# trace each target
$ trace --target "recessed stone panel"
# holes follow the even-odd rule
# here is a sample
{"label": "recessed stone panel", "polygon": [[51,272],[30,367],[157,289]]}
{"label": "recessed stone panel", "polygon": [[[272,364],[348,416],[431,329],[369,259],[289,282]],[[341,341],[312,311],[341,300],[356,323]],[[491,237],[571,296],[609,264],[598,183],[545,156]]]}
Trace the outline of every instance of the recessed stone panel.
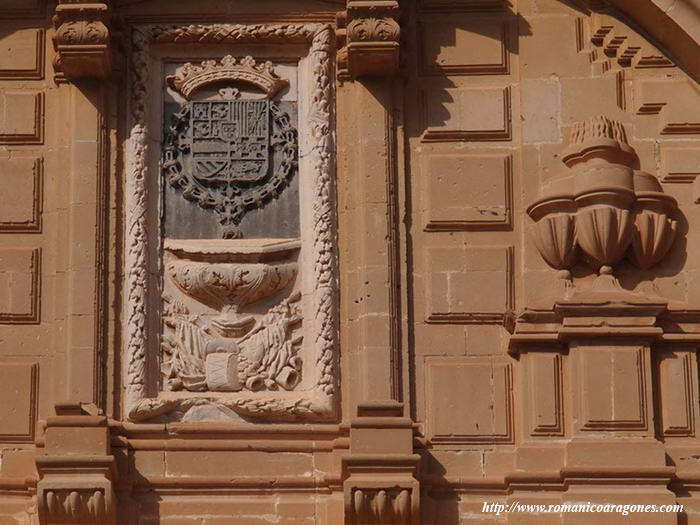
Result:
{"label": "recessed stone panel", "polygon": [[3,0],[0,6],[0,18],[13,18],[36,17],[43,16],[45,11],[46,4],[46,0]]}
{"label": "recessed stone panel", "polygon": [[445,89],[427,88],[423,91],[423,103],[425,130],[422,140],[426,142],[439,141],[494,141],[511,140],[510,89],[506,87],[484,87],[482,88],[449,88]]}
{"label": "recessed stone panel", "polygon": [[39,276],[40,254],[39,249],[0,249],[0,324],[12,324],[35,323],[39,321]]}
{"label": "recessed stone panel", "polygon": [[41,228],[42,173],[42,163],[41,159],[30,157],[0,159],[0,200],[3,204],[0,208],[0,232],[39,232]]}
{"label": "recessed stone panel", "polygon": [[513,301],[513,248],[509,246],[485,247],[476,247],[463,245],[431,248],[428,252],[427,268],[429,272],[428,281],[428,322],[445,323],[499,323],[503,321],[504,315],[512,309]]}
{"label": "recessed stone panel", "polygon": [[43,140],[43,93],[9,90],[0,93],[0,144],[41,144]]}
{"label": "recessed stone panel", "polygon": [[43,77],[44,37],[44,30],[30,28],[14,30],[12,26],[3,25],[0,29],[0,79],[39,79]]}
{"label": "recessed stone panel", "polygon": [[507,46],[507,27],[502,18],[488,18],[465,14],[461,15],[428,19],[420,24],[421,74],[507,74],[509,69]]}
{"label": "recessed stone panel", "polygon": [[508,155],[433,155],[426,158],[425,163],[427,205],[426,210],[426,229],[432,231],[509,229],[511,224],[512,180],[512,158]]}
{"label": "recessed stone panel", "polygon": [[647,405],[647,381],[645,375],[645,348],[631,348],[626,344],[618,347],[588,349],[582,346],[582,350],[577,352],[580,365],[580,430],[587,431],[648,430]]}
{"label": "recessed stone panel", "polygon": [[3,361],[0,365],[0,397],[3,401],[0,405],[0,442],[33,442],[36,413],[38,367],[37,363],[27,363]]}
{"label": "recessed stone panel", "polygon": [[697,373],[694,364],[694,351],[684,351],[672,352],[668,351],[660,355],[659,360],[660,397],[662,425],[664,436],[682,436],[689,437],[695,435],[695,428],[696,408],[695,397],[696,383],[695,378]]}
{"label": "recessed stone panel", "polygon": [[475,443],[510,442],[512,438],[511,368],[509,364],[488,359],[462,358],[428,358],[426,362],[427,372],[427,422],[430,439],[433,443],[451,445]]}
{"label": "recessed stone panel", "polygon": [[662,181],[666,183],[692,183],[700,174],[700,147],[673,147],[663,146],[661,151],[662,169]]}
{"label": "recessed stone panel", "polygon": [[561,356],[557,353],[542,353],[531,353],[528,362],[528,389],[530,393],[529,408],[530,435],[537,436],[563,435],[563,422],[562,375]]}

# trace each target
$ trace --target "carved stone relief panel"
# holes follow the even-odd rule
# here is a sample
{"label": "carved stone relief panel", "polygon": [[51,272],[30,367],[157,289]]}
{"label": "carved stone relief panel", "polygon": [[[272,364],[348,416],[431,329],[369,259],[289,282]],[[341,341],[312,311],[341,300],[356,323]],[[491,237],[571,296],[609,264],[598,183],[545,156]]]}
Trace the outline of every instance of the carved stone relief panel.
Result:
{"label": "carved stone relief panel", "polygon": [[328,26],[317,24],[262,25],[141,26],[133,30],[131,56],[131,136],[127,158],[127,244],[125,386],[127,415],[131,420],[160,419],[189,421],[215,419],[260,420],[328,419],[335,416],[337,377],[336,365],[337,343],[334,197],[331,113],[333,104],[330,80],[332,32]]}

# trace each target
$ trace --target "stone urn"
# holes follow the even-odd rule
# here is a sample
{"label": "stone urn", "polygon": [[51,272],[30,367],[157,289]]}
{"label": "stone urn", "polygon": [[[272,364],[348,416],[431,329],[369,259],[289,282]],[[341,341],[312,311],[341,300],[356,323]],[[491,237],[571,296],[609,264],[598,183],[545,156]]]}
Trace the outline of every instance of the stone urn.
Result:
{"label": "stone urn", "polygon": [[534,242],[540,254],[550,267],[567,272],[581,258],[601,274],[611,275],[614,266],[626,257],[640,268],[647,269],[656,264],[666,255],[675,239],[677,224],[672,217],[678,210],[676,199],[664,193],[656,177],[648,173],[634,169],[638,159],[634,150],[627,142],[624,126],[601,115],[573,125],[569,145],[563,153],[562,160],[568,170],[553,179],[543,188],[542,197],[528,207],[527,212],[534,222]]}
{"label": "stone urn", "polygon": [[166,265],[166,273],[183,293],[219,311],[220,315],[213,320],[212,324],[223,337],[242,337],[254,325],[254,317],[240,313],[244,307],[273,295],[287,287],[296,279],[298,264],[289,257],[300,248],[300,242],[296,240],[267,240],[263,239],[239,240],[170,240],[165,240],[164,249],[174,256]]}

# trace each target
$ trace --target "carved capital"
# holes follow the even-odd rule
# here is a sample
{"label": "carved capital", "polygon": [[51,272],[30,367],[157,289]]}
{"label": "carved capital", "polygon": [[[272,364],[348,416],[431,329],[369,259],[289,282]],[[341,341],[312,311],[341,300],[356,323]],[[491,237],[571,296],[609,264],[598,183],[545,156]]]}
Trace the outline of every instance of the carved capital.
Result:
{"label": "carved capital", "polygon": [[89,414],[98,412],[76,403],[56,405],[57,416],[49,418],[46,423],[45,446],[46,454],[38,456],[36,461],[40,479],[37,485],[37,500],[39,525],[115,525],[116,506],[113,482],[116,477],[116,465],[114,457],[110,453],[110,435],[105,416]]}
{"label": "carved capital", "polygon": [[60,0],[53,19],[56,32],[53,38],[54,48],[57,54],[54,65],[58,79],[63,76],[69,79],[84,78],[104,78],[112,73],[116,33],[112,28],[112,19],[109,5],[105,3],[90,3],[71,0]]}
{"label": "carved capital", "polygon": [[353,79],[363,76],[393,76],[399,68],[400,37],[399,12],[398,2],[394,0],[349,0],[346,11],[339,13],[337,35],[339,49],[338,54],[338,76],[342,79]]}
{"label": "carved capital", "polygon": [[342,462],[344,481],[345,525],[388,524],[417,525],[420,521],[420,486],[417,477],[421,457],[413,453],[413,425],[411,419],[403,416],[403,404],[392,401],[366,403],[358,406],[358,417],[351,420],[350,433],[350,454],[343,457]]}

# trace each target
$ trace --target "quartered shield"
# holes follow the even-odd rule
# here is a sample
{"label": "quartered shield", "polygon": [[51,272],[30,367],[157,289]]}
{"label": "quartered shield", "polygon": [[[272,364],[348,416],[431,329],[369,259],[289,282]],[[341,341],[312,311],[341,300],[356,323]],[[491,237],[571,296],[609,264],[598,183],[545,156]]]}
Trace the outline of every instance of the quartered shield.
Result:
{"label": "quartered shield", "polygon": [[232,100],[228,101],[193,101],[190,116],[192,166],[192,175],[202,183],[213,183],[258,182],[265,178],[269,171],[270,153],[270,104],[269,100]]}

